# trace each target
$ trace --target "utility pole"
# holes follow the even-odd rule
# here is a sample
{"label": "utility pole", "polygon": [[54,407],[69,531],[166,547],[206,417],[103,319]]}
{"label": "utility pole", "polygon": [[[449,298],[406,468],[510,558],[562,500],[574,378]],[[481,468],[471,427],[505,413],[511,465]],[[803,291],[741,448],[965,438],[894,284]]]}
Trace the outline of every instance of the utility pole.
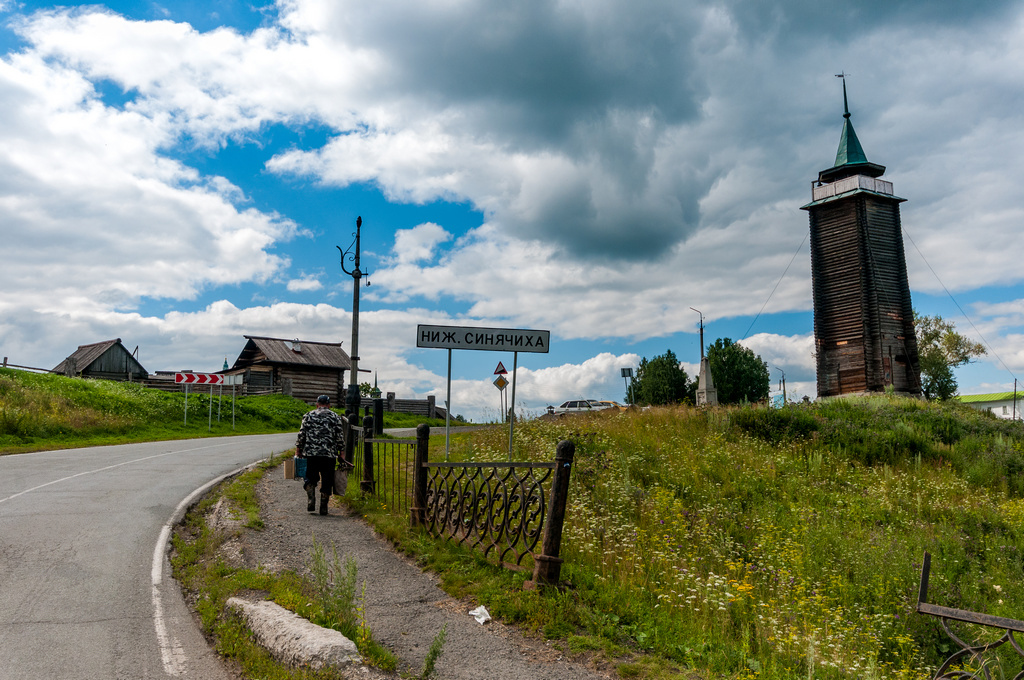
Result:
{"label": "utility pole", "polygon": [[[354,240],[347,250],[342,251],[340,246],[336,246],[341,254],[341,267],[344,272],[353,278],[352,333],[350,362],[351,360],[351,373],[350,382],[347,389],[346,400],[347,409],[353,414],[358,415],[360,403],[360,395],[358,377],[358,371],[359,305],[360,279],[365,275],[360,269],[360,232],[362,221],[360,215],[356,220],[356,231],[354,235]],[[355,265],[351,271],[344,266],[347,258]],[[371,285],[368,280],[367,286]]]}

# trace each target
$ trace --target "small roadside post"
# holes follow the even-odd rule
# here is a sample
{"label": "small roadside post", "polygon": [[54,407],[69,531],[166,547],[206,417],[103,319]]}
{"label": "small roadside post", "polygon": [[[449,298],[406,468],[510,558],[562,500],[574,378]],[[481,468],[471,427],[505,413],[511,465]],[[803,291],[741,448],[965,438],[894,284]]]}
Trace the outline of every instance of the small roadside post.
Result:
{"label": "small roadside post", "polygon": [[508,380],[501,375],[500,375],[492,382],[499,391],[499,412],[503,414],[505,413],[505,389],[508,384]]}
{"label": "small roadside post", "polygon": [[212,407],[213,385],[218,384],[223,384],[225,376],[218,374],[179,372],[175,374],[175,384],[185,384],[185,392],[184,425],[187,425],[187,405],[189,385],[194,384],[206,384],[210,385],[209,426],[212,431]]}

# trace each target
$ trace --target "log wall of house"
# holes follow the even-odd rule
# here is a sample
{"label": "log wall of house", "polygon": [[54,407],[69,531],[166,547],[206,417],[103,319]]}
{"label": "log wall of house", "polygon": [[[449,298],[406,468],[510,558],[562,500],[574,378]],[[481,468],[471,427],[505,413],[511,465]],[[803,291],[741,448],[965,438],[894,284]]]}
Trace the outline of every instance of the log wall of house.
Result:
{"label": "log wall of house", "polygon": [[899,217],[898,199],[861,192],[810,208],[812,277],[813,281],[818,395],[823,397],[871,391],[881,391],[890,385],[901,392],[920,393],[917,352]]}
{"label": "log wall of house", "polygon": [[315,404],[318,396],[325,394],[331,397],[333,407],[338,407],[344,403],[344,390],[345,386],[344,371],[335,369],[317,368],[303,368],[296,366],[278,366],[275,370],[275,385],[285,384],[286,379],[291,381],[291,395],[311,405]]}

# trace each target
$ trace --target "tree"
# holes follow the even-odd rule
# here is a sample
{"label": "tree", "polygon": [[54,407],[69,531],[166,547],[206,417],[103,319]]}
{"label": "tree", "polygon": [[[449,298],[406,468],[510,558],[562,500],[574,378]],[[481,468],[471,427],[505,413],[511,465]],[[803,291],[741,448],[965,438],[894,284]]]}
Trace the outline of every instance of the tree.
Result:
{"label": "tree", "polygon": [[751,350],[736,343],[727,338],[720,338],[707,348],[707,356],[719,403],[725,404],[760,401],[768,398],[770,386],[770,375],[767,363]]}
{"label": "tree", "polygon": [[952,369],[968,364],[973,359],[987,353],[985,346],[960,335],[955,329],[955,325],[939,316],[923,316],[915,312],[914,319],[921,373],[922,391],[927,399],[948,400],[957,394],[958,385]]}
{"label": "tree", "polygon": [[693,398],[694,388],[673,352],[669,350],[664,354],[656,357],[649,362],[645,356],[641,361],[635,377],[627,392],[626,399],[628,403],[640,405],[661,405],[677,403]]}

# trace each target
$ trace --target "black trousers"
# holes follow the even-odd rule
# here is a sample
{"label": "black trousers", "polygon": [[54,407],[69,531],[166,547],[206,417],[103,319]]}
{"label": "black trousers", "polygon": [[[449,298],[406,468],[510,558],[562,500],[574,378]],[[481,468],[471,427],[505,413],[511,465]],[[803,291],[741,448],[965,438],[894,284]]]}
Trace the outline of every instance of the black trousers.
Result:
{"label": "black trousers", "polygon": [[306,457],[307,462],[304,489],[316,486],[319,481],[321,487],[320,489],[322,494],[329,495],[333,494],[334,475],[337,459],[332,457],[324,456]]}

